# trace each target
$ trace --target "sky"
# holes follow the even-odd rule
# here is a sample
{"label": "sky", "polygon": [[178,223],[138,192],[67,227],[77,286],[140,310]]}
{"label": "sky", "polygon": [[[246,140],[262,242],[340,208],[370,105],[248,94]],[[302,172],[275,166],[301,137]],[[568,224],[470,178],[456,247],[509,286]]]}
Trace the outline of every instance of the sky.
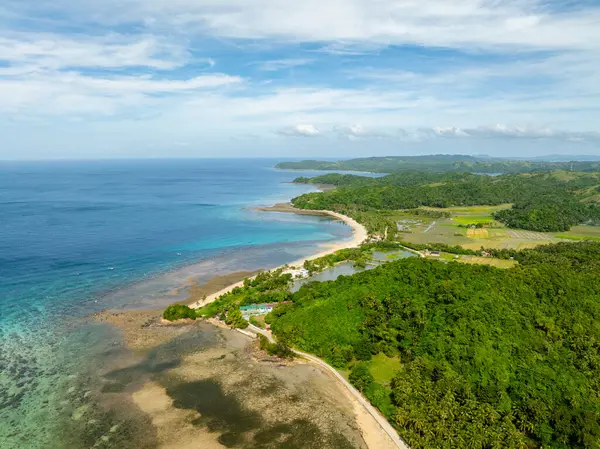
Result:
{"label": "sky", "polygon": [[154,157],[232,157],[339,158],[359,156],[452,153],[526,157],[550,154],[600,154],[600,0],[179,0],[1,0],[0,9],[0,159],[84,159]]}

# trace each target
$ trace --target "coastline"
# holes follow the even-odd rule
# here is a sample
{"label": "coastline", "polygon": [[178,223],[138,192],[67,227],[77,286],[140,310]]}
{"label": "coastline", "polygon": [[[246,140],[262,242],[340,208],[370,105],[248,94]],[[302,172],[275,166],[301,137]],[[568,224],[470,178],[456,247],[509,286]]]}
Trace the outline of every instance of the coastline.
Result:
{"label": "coastline", "polygon": [[[330,377],[338,386],[352,405],[356,422],[368,447],[377,449],[408,448],[395,431],[382,415],[364,399],[360,393],[351,391],[336,370],[323,362],[308,354],[301,353],[307,363]],[[338,243],[322,245],[323,250],[275,269],[282,268],[286,266],[293,267],[303,266],[304,262],[326,256],[342,249],[357,247],[367,240],[368,233],[365,227],[350,217],[336,212],[319,210],[304,210],[293,207],[291,203],[278,203],[272,206],[255,208],[255,210],[266,212],[293,213],[301,215],[326,216],[342,221],[353,229],[352,240]],[[221,296],[230,292],[234,289],[243,285],[243,280],[234,283],[208,296],[202,300],[188,304],[192,308],[200,308],[213,302]]]}
{"label": "coastline", "polygon": [[[319,210],[306,210],[294,208],[290,203],[279,203],[272,206],[266,207],[255,208],[255,210],[266,212],[293,213],[300,215],[325,216],[330,217],[343,222],[352,228],[353,236],[349,241],[321,245],[318,252],[287,264],[283,266],[302,266],[305,261],[315,259],[329,255],[339,250],[349,248],[360,246],[368,237],[368,233],[365,227],[352,218],[336,212]],[[216,292],[206,296],[206,298],[189,304],[190,308],[200,308],[213,302],[221,296],[230,292],[234,289],[242,286],[244,281],[242,280],[231,284],[224,288]],[[273,269],[283,268],[280,266]]]}
{"label": "coastline", "polygon": [[[163,346],[182,338],[190,332],[196,332],[197,326],[205,326],[198,322],[184,322],[176,324],[167,324],[161,320],[160,311],[128,311],[117,313],[106,311],[95,315],[96,320],[122,329],[125,345],[135,352],[145,352]],[[342,396],[347,403],[358,433],[362,438],[367,448],[390,449],[399,447],[368,408],[348,391],[344,385],[324,367],[305,357],[304,363],[295,364],[293,370],[309,369],[311,381],[305,378],[305,382],[317,382],[323,393],[337,397]],[[320,245],[314,254],[297,260],[284,266],[301,266],[305,261],[325,256],[341,249],[359,246],[369,237],[366,229],[350,217],[334,212],[296,209],[287,202],[257,209],[266,212],[295,213],[306,215],[326,216],[342,221],[352,228],[352,238],[341,242]],[[239,272],[214,278],[205,283],[188,286],[189,299],[184,303],[196,308],[211,303],[222,295],[243,284],[243,279],[257,274],[249,272]],[[137,399],[145,394],[147,403],[155,398],[160,402],[166,400],[165,393],[158,385],[146,383],[143,390],[135,394]],[[256,344],[247,338],[244,346],[238,338],[237,350],[246,353]],[[151,407],[139,404],[142,410],[152,412]],[[227,329],[220,329],[228,335],[236,335]],[[185,439],[192,438],[196,431],[191,431]],[[197,300],[201,295],[209,293],[204,300]],[[180,366],[186,370],[189,365],[187,361]],[[218,329],[213,323],[207,322],[208,326]],[[172,414],[172,406],[167,407]],[[268,369],[268,365],[260,369]],[[326,384],[324,379],[330,379]],[[217,444],[213,447],[223,447]]]}

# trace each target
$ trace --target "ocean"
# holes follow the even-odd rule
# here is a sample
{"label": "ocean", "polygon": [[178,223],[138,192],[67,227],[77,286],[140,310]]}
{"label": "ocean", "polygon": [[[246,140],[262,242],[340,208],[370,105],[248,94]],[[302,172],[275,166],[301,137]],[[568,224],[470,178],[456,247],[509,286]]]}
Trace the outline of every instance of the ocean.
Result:
{"label": "ocean", "polygon": [[90,405],[81,405],[85,387],[102,355],[109,353],[116,337],[104,326],[96,326],[84,317],[94,312],[108,308],[162,307],[175,299],[171,291],[192,276],[201,281],[216,275],[279,265],[313,253],[319,244],[350,238],[350,228],[327,218],[255,211],[252,207],[285,201],[315,188],[289,183],[296,176],[312,176],[315,172],[289,172],[272,169],[276,161],[266,159],[216,160],[170,160],[63,162],[0,162],[0,448],[60,448],[62,435],[81,419]]}

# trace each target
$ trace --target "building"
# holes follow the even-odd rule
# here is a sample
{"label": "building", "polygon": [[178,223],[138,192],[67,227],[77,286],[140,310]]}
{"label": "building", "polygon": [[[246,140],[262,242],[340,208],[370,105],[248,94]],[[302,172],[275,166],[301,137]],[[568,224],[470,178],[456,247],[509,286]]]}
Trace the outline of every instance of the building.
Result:
{"label": "building", "polygon": [[310,273],[307,269],[303,268],[298,269],[292,268],[288,269],[283,272],[285,274],[291,274],[293,279],[302,279],[310,277]]}
{"label": "building", "polygon": [[424,252],[426,256],[435,257],[439,257],[441,256],[441,252],[439,251],[433,251],[425,250]]}
{"label": "building", "polygon": [[273,310],[277,305],[282,304],[292,304],[288,300],[280,303],[270,303],[256,304],[245,306],[240,306],[240,310],[244,319],[248,320],[250,316],[263,316],[267,314]]}
{"label": "building", "polygon": [[244,319],[248,320],[250,316],[263,316],[271,312],[273,308],[276,304],[257,304],[255,305],[241,306],[240,309],[244,318]]}

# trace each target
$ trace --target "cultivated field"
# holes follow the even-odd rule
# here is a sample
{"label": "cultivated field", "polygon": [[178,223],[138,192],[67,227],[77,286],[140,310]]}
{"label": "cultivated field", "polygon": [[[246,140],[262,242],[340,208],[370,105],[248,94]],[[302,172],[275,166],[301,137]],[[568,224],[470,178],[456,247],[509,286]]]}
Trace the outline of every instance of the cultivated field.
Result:
{"label": "cultivated field", "polygon": [[453,217],[453,219],[456,223],[464,225],[477,224],[498,223],[493,220],[492,216],[488,215],[458,215]]}
{"label": "cultivated field", "polygon": [[473,238],[476,239],[485,239],[489,237],[489,233],[487,229],[483,228],[476,228],[474,229],[468,229],[467,232],[467,237]]}
{"label": "cultivated field", "polygon": [[[409,242],[421,244],[434,243],[442,243],[452,246],[458,245],[468,249],[478,250],[482,247],[493,249],[516,249],[520,250],[562,241],[581,241],[585,240],[600,241],[600,226],[575,226],[570,231],[561,233],[547,233],[506,228],[503,224],[493,220],[491,214],[499,209],[510,207],[510,204],[501,206],[459,207],[445,209],[423,208],[430,210],[437,210],[454,214],[449,218],[434,219],[403,213],[403,220],[411,220],[420,221],[419,224],[410,226],[409,231],[402,234],[402,239]],[[464,225],[478,223],[492,223],[481,228],[468,228]],[[483,261],[470,262],[466,259],[460,262],[495,264],[490,258]],[[501,261],[498,266],[508,266],[507,261]]]}

